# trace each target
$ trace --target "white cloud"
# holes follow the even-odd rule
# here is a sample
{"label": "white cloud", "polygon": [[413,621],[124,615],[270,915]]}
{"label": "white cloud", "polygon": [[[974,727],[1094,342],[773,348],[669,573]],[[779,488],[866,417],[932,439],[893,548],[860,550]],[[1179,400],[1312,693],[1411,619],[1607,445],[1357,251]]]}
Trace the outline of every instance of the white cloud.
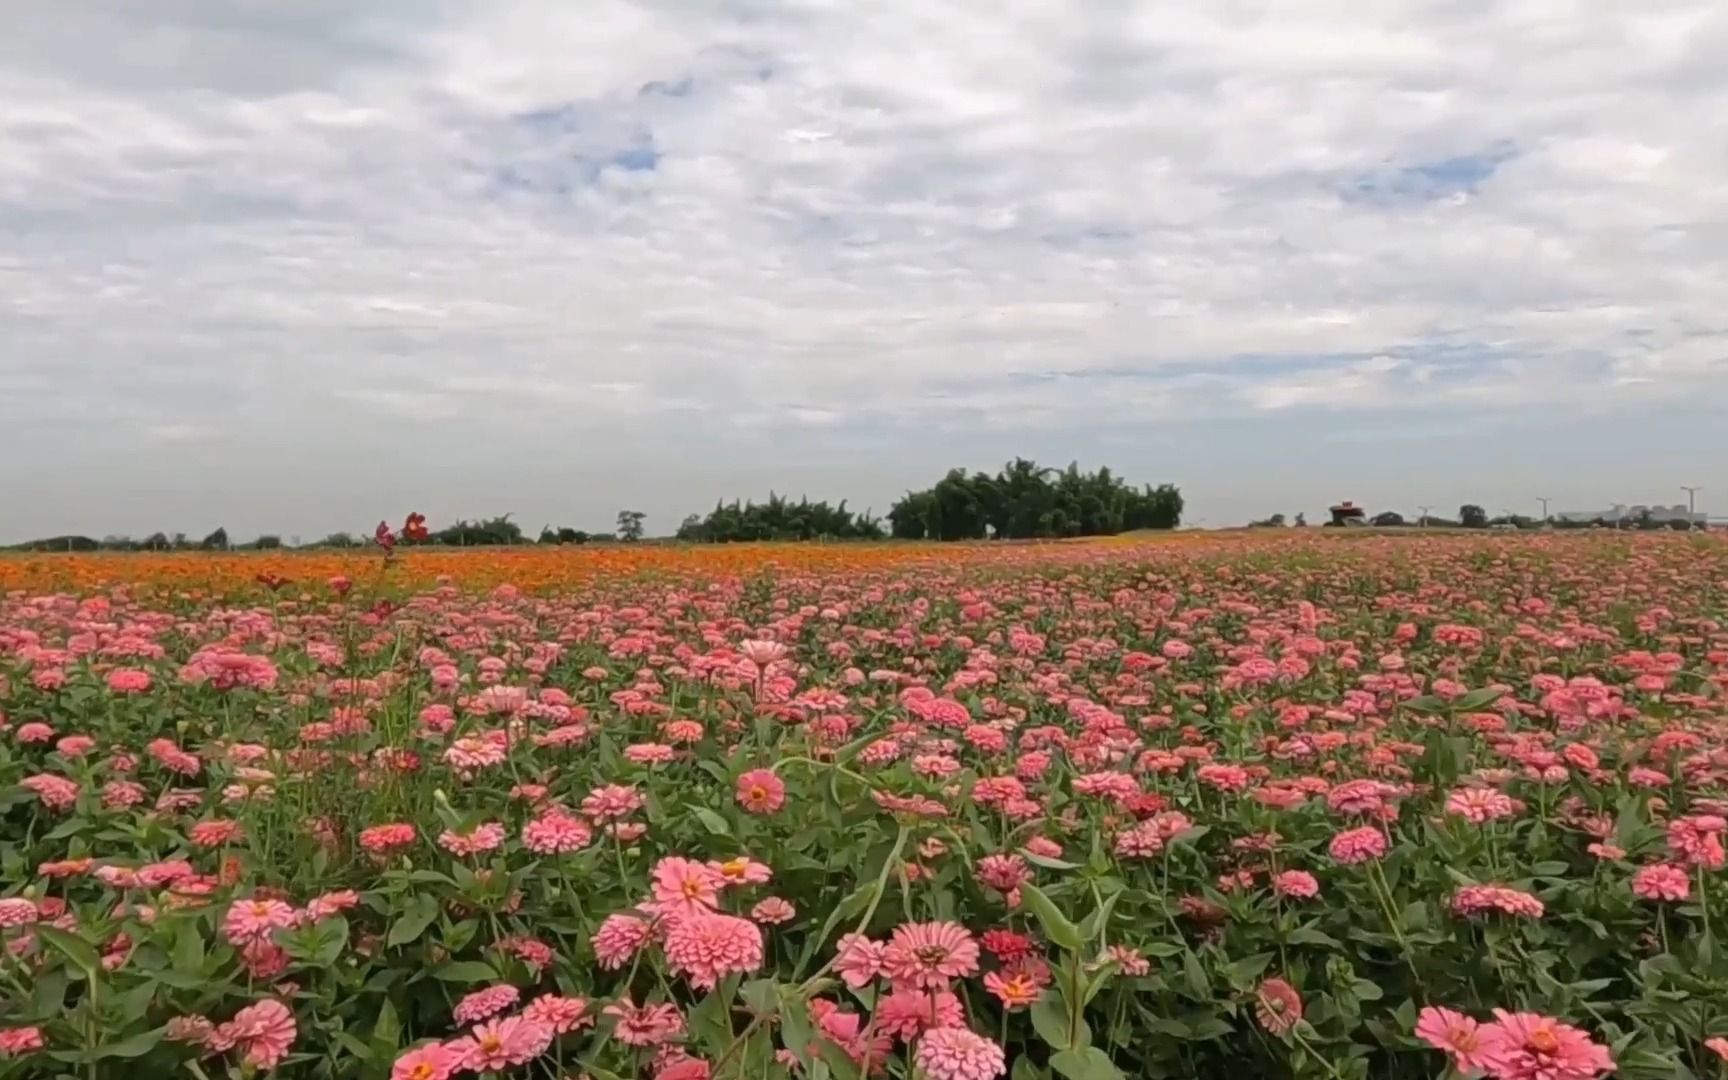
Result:
{"label": "white cloud", "polygon": [[[880,5],[810,0],[435,3],[91,0],[53,18],[13,20],[0,57],[0,431],[35,440],[47,429],[123,453],[136,433],[246,431],[250,450],[335,463],[366,441],[460,422],[475,455],[548,424],[641,459],[687,460],[684,439],[755,477],[750,441],[777,429],[833,450],[866,431],[943,430],[949,447],[1021,429],[1084,448],[1101,424],[1457,406],[1620,408],[1728,393],[1728,225],[1728,80],[1716,62],[1728,38],[1728,13],[1710,0],[1318,3],[1273,8],[1243,0],[1191,0],[1155,5],[959,0]],[[672,482],[662,515],[707,499]],[[875,481],[887,493],[909,481],[901,463]],[[66,486],[101,487],[95,466]]]}

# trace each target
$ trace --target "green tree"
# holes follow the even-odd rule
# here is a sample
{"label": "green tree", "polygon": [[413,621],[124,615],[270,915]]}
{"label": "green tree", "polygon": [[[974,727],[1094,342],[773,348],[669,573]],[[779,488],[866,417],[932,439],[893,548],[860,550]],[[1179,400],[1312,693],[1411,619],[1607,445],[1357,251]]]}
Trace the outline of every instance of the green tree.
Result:
{"label": "green tree", "polygon": [[619,511],[616,524],[616,531],[619,539],[628,542],[636,542],[643,539],[645,514],[640,511],[626,509]]}

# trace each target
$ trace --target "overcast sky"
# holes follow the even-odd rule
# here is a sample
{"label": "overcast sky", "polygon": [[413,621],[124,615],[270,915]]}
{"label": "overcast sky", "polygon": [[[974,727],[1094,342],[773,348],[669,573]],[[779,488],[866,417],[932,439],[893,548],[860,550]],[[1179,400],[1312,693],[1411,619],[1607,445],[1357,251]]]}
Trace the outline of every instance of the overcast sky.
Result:
{"label": "overcast sky", "polygon": [[578,0],[0,0],[0,538],[183,530],[315,536],[421,510],[434,521],[511,512],[526,526],[607,527],[623,505],[645,510],[653,533],[723,497],[803,492],[880,510],[954,464],[993,468],[1017,452],[1182,486],[1192,519],[1215,525],[1352,498],[1378,509],[1480,502],[1494,512],[1684,500],[1681,483],[1728,502],[1728,8],[1718,0],[1161,0]]}

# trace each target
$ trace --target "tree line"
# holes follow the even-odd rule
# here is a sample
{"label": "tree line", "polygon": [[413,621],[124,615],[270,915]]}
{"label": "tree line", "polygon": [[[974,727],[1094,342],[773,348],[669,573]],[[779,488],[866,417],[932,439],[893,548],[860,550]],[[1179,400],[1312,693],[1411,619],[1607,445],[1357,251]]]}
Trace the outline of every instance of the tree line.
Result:
{"label": "tree line", "polygon": [[1142,529],[1174,529],[1180,524],[1184,501],[1179,490],[1171,484],[1138,488],[1113,475],[1107,466],[1085,473],[1073,462],[1064,471],[1043,467],[1029,459],[1016,457],[994,475],[954,468],[931,488],[909,493],[892,505],[887,515],[894,538],[939,540],[1028,539],[1110,535]]}
{"label": "tree line", "polygon": [[[690,514],[677,529],[675,540],[693,543],[886,539],[932,540],[1033,539],[1111,535],[1131,530],[1177,528],[1184,500],[1174,485],[1133,487],[1105,468],[1083,473],[1076,462],[1060,471],[1017,456],[995,474],[954,468],[928,489],[909,492],[893,503],[885,519],[826,501],[796,500],[773,493],[764,501],[719,501],[706,516]],[[608,541],[637,542],[645,537],[645,514],[629,509],[620,511],[612,533],[546,525],[533,539],[508,514],[418,531],[416,535],[390,538],[405,546],[461,546],[566,545]],[[284,548],[362,548],[376,541],[370,536],[338,531],[308,544],[271,534],[232,544],[225,528],[218,528],[197,541],[182,533],[156,533],[144,538],[61,535],[15,545],[14,550],[55,551],[98,551],[270,550]]]}

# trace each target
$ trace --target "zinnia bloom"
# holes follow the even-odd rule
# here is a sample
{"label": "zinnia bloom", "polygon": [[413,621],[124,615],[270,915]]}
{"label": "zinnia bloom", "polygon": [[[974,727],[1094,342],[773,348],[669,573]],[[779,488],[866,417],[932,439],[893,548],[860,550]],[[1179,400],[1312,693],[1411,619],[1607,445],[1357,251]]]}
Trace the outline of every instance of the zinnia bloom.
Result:
{"label": "zinnia bloom", "polygon": [[396,1059],[391,1071],[390,1080],[448,1080],[454,1069],[461,1064],[462,1056],[447,1045],[434,1043],[409,1050]]}
{"label": "zinnia bloom", "polygon": [[842,936],[837,944],[837,955],[831,966],[848,986],[858,989],[867,985],[881,974],[885,947],[884,943],[873,941],[861,934],[849,933]]}
{"label": "zinnia bloom", "polygon": [[42,1049],[45,1045],[39,1028],[35,1026],[0,1029],[0,1055],[9,1056],[19,1055]]}
{"label": "zinnia bloom", "polygon": [[954,922],[905,923],[894,930],[883,952],[883,970],[897,988],[928,989],[945,989],[951,979],[969,977],[978,971],[979,947],[968,930]]}
{"label": "zinnia bloom", "polygon": [[760,927],[748,920],[713,912],[677,917],[671,924],[664,947],[670,970],[676,974],[685,974],[693,987],[712,990],[721,978],[730,973],[754,971],[762,965],[763,943]]}
{"label": "zinnia bloom", "polygon": [[876,1031],[909,1043],[931,1029],[963,1026],[965,1021],[964,1008],[957,996],[950,991],[924,991],[905,989],[891,992],[879,1000],[873,1022]]}
{"label": "zinnia bloom", "polygon": [[950,1027],[930,1031],[920,1040],[916,1054],[917,1065],[933,1080],[994,1080],[1006,1072],[1005,1056],[1001,1047],[991,1040],[964,1028]]}
{"label": "zinnia bloom", "polygon": [[786,796],[785,784],[775,773],[766,769],[756,769],[745,772],[738,778],[736,790],[737,801],[747,811],[754,814],[770,814],[779,810],[784,804]]}
{"label": "zinnia bloom", "polygon": [[480,1072],[499,1071],[528,1062],[539,1056],[550,1046],[552,1035],[551,1028],[520,1016],[510,1016],[487,1021],[475,1027],[470,1035],[446,1044],[447,1049],[460,1055],[460,1069],[467,1071]]}
{"label": "zinnia bloom", "polygon": [[1687,900],[1690,894],[1690,877],[1683,868],[1670,864],[1658,863],[1641,867],[1635,874],[1631,883],[1631,889],[1635,896],[1642,900],[1675,902]]}
{"label": "zinnia bloom", "polygon": [[558,1034],[566,1033],[593,1022],[593,1018],[588,1015],[588,1002],[582,998],[547,993],[537,997],[522,1010],[522,1015],[526,1018],[545,1025]]}
{"label": "zinnia bloom", "polygon": [[1452,1009],[1430,1006],[1420,1011],[1414,1031],[1415,1035],[1432,1046],[1450,1054],[1455,1068],[1460,1073],[1487,1069],[1499,1048],[1499,1029],[1481,1025],[1477,1021]]}
{"label": "zinnia bloom", "polygon": [[1255,1018],[1265,1030],[1274,1035],[1282,1035],[1292,1030],[1303,1015],[1303,1005],[1299,994],[1293,986],[1282,978],[1271,978],[1262,982],[1256,996]]}
{"label": "zinnia bloom", "polygon": [[273,999],[266,999],[240,1010],[232,1020],[216,1028],[207,1045],[217,1052],[238,1048],[244,1063],[263,1070],[273,1069],[287,1053],[298,1033],[291,1010],[281,1002]]}
{"label": "zinnia bloom", "polygon": [[653,910],[664,916],[681,916],[698,914],[717,908],[719,903],[718,889],[722,883],[721,875],[710,867],[695,861],[678,857],[667,857],[658,862],[653,871]]}
{"label": "zinnia bloom", "polygon": [[297,923],[298,917],[293,907],[283,901],[272,899],[254,899],[234,902],[224,918],[223,931],[228,940],[237,945],[268,941],[276,930],[290,928]]}
{"label": "zinnia bloom", "polygon": [[1611,1071],[1614,1066],[1608,1049],[1593,1042],[1588,1033],[1552,1018],[1533,1013],[1511,1013],[1496,1008],[1494,1022],[1486,1026],[1498,1047],[1490,1067],[1497,1080],[1589,1080],[1597,1074]]}
{"label": "zinnia bloom", "polygon": [[1274,891],[1279,895],[1300,899],[1311,899],[1319,894],[1319,884],[1312,874],[1298,870],[1290,870],[1277,874],[1272,883]]}
{"label": "zinnia bloom", "polygon": [[1329,844],[1328,852],[1334,860],[1345,865],[1356,865],[1380,858],[1387,851],[1387,841],[1384,833],[1374,826],[1365,826],[1337,834]]}
{"label": "zinnia bloom", "polygon": [[522,831],[523,846],[536,854],[549,855],[579,850],[589,844],[593,837],[592,830],[585,821],[558,810],[553,810],[545,813],[525,825]]}
{"label": "zinnia bloom", "polygon": [[596,931],[592,941],[600,967],[607,970],[617,970],[630,961],[632,957],[652,939],[654,932],[653,924],[648,918],[628,913],[616,913],[607,917]]}
{"label": "zinnia bloom", "polygon": [[519,990],[510,984],[501,984],[470,993],[458,1001],[453,1011],[453,1018],[459,1025],[471,1024],[501,1012],[515,1005],[520,996]]}
{"label": "zinnia bloom", "polygon": [[637,1047],[655,1045],[677,1038],[684,1030],[683,1016],[675,1005],[663,1003],[638,1006],[626,998],[604,1008],[604,1013],[616,1020],[614,1036],[627,1045]]}

